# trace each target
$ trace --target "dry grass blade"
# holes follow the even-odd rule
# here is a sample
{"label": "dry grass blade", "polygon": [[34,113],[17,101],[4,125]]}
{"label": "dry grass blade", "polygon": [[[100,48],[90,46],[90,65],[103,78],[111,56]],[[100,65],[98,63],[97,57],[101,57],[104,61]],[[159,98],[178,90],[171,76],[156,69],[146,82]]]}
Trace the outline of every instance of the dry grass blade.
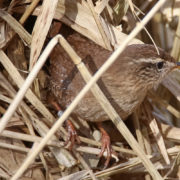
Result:
{"label": "dry grass blade", "polygon": [[170,164],[170,162],[167,152],[165,145],[164,140],[158,127],[156,120],[153,116],[151,112],[151,110],[150,106],[148,102],[146,102],[146,105],[144,102],[144,109],[147,119],[149,123],[149,125],[157,143],[161,153],[164,158],[165,162],[168,164]]}
{"label": "dry grass blade", "polygon": [[89,172],[88,170],[85,170],[77,172],[65,177],[57,179],[60,180],[77,180],[81,179],[86,176]]}
{"label": "dry grass blade", "polygon": [[11,149],[17,151],[28,153],[30,149],[28,148],[18,146],[14,145],[1,142],[0,143],[0,147],[8,149]]}
{"label": "dry grass blade", "polygon": [[166,179],[169,175],[170,178],[175,178],[177,175],[179,170],[180,162],[180,152],[179,152],[176,157],[174,161],[172,166],[171,167],[170,171],[165,175]]}
{"label": "dry grass blade", "polygon": [[[0,57],[1,55],[0,61],[9,74],[17,85],[20,88],[24,82],[24,80],[21,76],[17,69],[16,68],[9,59],[3,51],[1,49],[0,53]],[[31,102],[33,106],[40,111],[42,115],[46,117],[50,124],[51,123],[55,121],[55,120],[51,113],[48,110],[42,103],[34,94],[31,90],[28,90],[28,92],[26,94],[27,99]]]}
{"label": "dry grass blade", "polygon": [[[105,48],[106,48],[105,44],[99,31],[95,21],[89,8],[86,2],[85,4],[83,0],[82,2],[84,3],[80,3],[76,1],[67,0],[63,0],[58,2],[57,10],[56,11],[55,16],[54,18],[61,21],[69,26],[76,31],[82,34],[86,37],[90,39]],[[106,22],[101,18],[101,21],[104,26],[104,24],[109,28],[110,34],[111,32],[110,43],[114,46],[116,46],[116,44],[121,45],[127,36],[127,35],[121,32],[115,27]],[[132,39],[130,43],[138,44],[142,43],[140,40],[136,39]],[[35,16],[39,14],[39,11],[37,7],[34,12]],[[75,14],[76,16],[75,20],[74,18]]]}
{"label": "dry grass blade", "polygon": [[[177,60],[178,60],[180,51],[180,22],[179,20],[176,32],[176,34],[173,45],[173,50],[172,48],[171,55]],[[179,18],[180,20],[180,15]]]}
{"label": "dry grass blade", "polygon": [[[6,130],[4,130],[1,135],[5,137],[17,139],[30,142],[39,142],[43,139],[42,138],[34,135],[30,135],[22,133],[15,132]],[[61,147],[65,144],[59,141],[53,140],[52,141],[47,143],[47,145],[48,145],[56,147]]]}
{"label": "dry grass blade", "polygon": [[32,12],[35,8],[39,2],[41,0],[33,0],[31,4],[26,10],[23,15],[20,19],[19,21],[22,25],[23,24]]}
{"label": "dry grass blade", "polygon": [[[66,167],[70,167],[77,163],[76,162],[75,160],[68,151],[62,148],[55,148],[56,147],[55,145],[53,149],[53,147],[49,147],[52,152],[53,153],[55,158],[56,158],[58,163],[65,166]],[[24,101],[22,101],[21,104],[24,110],[26,111],[30,118],[32,122],[33,126],[39,134],[43,137],[46,135],[49,130],[49,129],[45,123],[42,122],[44,121],[39,120],[38,116],[26,105]],[[16,92],[8,82],[6,78],[0,72],[0,81],[4,83],[7,86],[4,86],[4,87],[9,94],[13,97],[15,96]],[[58,141],[59,140],[55,137],[57,136],[52,136],[51,140],[56,141]],[[14,133],[14,138],[17,138],[18,140],[18,136],[17,134],[15,135]],[[9,135],[9,136],[11,135],[6,133],[7,136]],[[1,85],[3,85],[2,83]],[[32,139],[33,141],[33,138]]]}
{"label": "dry grass blade", "polygon": [[96,7],[95,5],[94,9],[97,14],[101,14],[101,13],[108,4],[109,2],[109,0],[104,0],[100,1],[97,1],[96,3]]}
{"label": "dry grass blade", "polygon": [[81,153],[75,152],[74,152],[77,159],[79,159],[79,160],[84,168],[87,170],[88,170],[90,177],[91,175],[92,180],[97,180],[97,179],[93,172],[89,166],[80,154]]}
{"label": "dry grass blade", "polygon": [[99,16],[97,15],[94,9],[94,6],[92,0],[87,0],[88,4],[93,15],[93,16],[98,28],[103,40],[104,44],[107,49],[112,50],[110,42],[110,40],[109,40],[110,38],[108,38],[107,34],[106,34],[102,25],[102,23]]}
{"label": "dry grass blade", "polygon": [[157,125],[157,123],[155,119],[156,118],[153,118],[150,123],[151,124],[149,124],[154,136],[155,136],[155,138],[157,141],[157,143],[160,149],[161,153],[163,156],[167,164],[170,164],[170,162],[167,152],[163,138],[161,134]]}
{"label": "dry grass blade", "polygon": [[29,67],[30,71],[36,62],[39,56],[43,46],[45,40],[51,24],[53,18],[55,13],[56,8],[58,1],[58,0],[51,1],[47,0],[44,0],[41,8],[41,12],[39,16],[38,17],[33,30],[32,37],[31,49],[30,58],[30,69]]}
{"label": "dry grass blade", "polygon": [[159,104],[163,107],[164,107],[177,118],[180,118],[180,112],[174,107],[170,104],[166,102],[166,101],[162,99],[154,93],[152,91],[150,95],[150,96],[153,101]]}
{"label": "dry grass blade", "polygon": [[1,8],[0,10],[0,17],[7,22],[10,27],[21,37],[24,42],[26,42],[26,43],[29,47],[31,43],[31,36],[23,27],[18,21],[5,11],[4,12]]}
{"label": "dry grass blade", "polygon": [[175,142],[178,142],[179,144],[180,140],[180,128],[174,127],[166,124],[160,123],[158,123],[160,127],[162,133],[164,137],[171,140]]}

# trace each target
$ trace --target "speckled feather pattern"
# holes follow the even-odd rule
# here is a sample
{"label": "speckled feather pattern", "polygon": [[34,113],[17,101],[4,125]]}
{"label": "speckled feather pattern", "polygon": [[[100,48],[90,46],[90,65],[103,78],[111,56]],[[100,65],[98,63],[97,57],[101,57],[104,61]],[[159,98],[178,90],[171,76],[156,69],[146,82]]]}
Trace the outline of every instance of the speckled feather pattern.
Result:
{"label": "speckled feather pattern", "polygon": [[[99,85],[104,93],[123,120],[126,119],[138,106],[143,100],[148,90],[154,86],[158,82],[171,70],[170,66],[174,66],[174,59],[162,50],[160,48],[160,55],[158,55],[155,49],[152,45],[129,45],[126,49],[119,57],[111,67],[106,71],[98,82]],[[65,110],[68,106],[83,87],[86,84],[72,61],[62,47],[58,44],[51,54],[50,59],[50,71],[51,77],[49,86],[52,93],[56,97],[58,102]],[[76,33],[75,33],[67,37],[68,41],[86,65],[91,73],[93,75],[108,58],[112,52],[106,50],[87,39]],[[108,117],[90,91],[89,91],[74,110],[73,113],[88,121],[104,121],[109,119]],[[148,67],[148,62],[141,66],[138,59],[149,59],[165,59],[169,63],[167,66],[167,70],[163,72],[155,72],[154,68]],[[133,58],[135,61],[131,62]],[[152,74],[152,68],[154,74]],[[148,82],[147,85],[144,83]]]}

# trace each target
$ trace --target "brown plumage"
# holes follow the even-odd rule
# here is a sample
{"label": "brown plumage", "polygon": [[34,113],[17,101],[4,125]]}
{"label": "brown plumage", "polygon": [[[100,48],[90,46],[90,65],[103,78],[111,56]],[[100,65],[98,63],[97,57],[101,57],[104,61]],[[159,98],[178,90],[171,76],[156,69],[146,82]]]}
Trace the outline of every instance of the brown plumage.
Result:
{"label": "brown plumage", "polygon": [[[140,45],[129,45],[125,50],[111,67],[106,71],[98,82],[99,85],[106,96],[110,101],[119,114],[122,119],[126,119],[138,106],[143,100],[148,90],[159,83],[167,73],[169,73],[176,65],[174,59],[160,48],[160,55],[158,55],[155,49],[152,45],[142,44]],[[85,84],[83,79],[72,61],[62,47],[58,45],[51,54],[50,61],[50,71],[51,77],[49,86],[52,92],[61,106],[65,109],[72,101],[77,94],[78,94]],[[76,33],[75,33],[67,37],[68,41],[80,57],[81,57],[91,73],[94,74],[101,65],[105,62],[112,52],[110,52],[97,45],[91,41],[83,37]],[[73,112],[74,113],[86,120],[96,122],[108,120],[108,117],[90,91],[89,91],[81,101]]]}

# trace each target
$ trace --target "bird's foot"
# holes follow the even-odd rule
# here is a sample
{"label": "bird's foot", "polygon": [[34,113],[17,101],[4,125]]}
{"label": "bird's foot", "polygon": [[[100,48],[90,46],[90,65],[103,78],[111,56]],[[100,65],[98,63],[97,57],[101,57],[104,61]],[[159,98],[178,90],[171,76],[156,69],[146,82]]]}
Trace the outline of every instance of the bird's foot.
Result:
{"label": "bird's foot", "polygon": [[78,137],[77,132],[74,126],[70,120],[66,120],[66,126],[68,133],[68,137],[65,143],[65,147],[70,141],[70,144],[68,148],[69,150],[73,150],[72,149],[76,141],[79,145],[81,142],[79,136]]}
{"label": "bird's foot", "polygon": [[110,161],[113,154],[116,156],[117,156],[117,153],[112,149],[111,144],[110,136],[108,134],[102,126],[101,123],[98,123],[98,127],[100,130],[102,135],[101,140],[102,144],[101,149],[101,153],[100,151],[99,158],[101,158],[106,150],[107,154],[107,157],[104,165],[104,169],[106,169],[108,166]]}
{"label": "bird's foot", "polygon": [[[65,142],[64,146],[66,146],[70,141],[70,146],[68,148],[69,150],[73,150],[72,149],[75,143],[76,140],[79,145],[81,142],[79,136],[78,137],[77,132],[74,126],[70,120],[66,120],[66,127],[68,132],[68,136],[66,141]],[[54,109],[58,111],[58,114],[57,112],[58,117],[61,117],[63,113],[63,112],[60,106],[53,98],[49,98],[49,101],[52,106],[53,104]]]}

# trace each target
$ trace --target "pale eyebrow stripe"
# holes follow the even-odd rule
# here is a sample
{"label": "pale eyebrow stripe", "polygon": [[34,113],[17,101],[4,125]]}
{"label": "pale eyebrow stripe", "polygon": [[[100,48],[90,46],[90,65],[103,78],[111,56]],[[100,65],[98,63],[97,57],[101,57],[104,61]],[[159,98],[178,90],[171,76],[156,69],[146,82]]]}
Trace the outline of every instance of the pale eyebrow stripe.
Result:
{"label": "pale eyebrow stripe", "polygon": [[160,58],[156,58],[154,59],[150,58],[146,59],[148,58],[143,58],[136,60],[137,59],[133,60],[138,63],[141,62],[153,63],[154,64],[158,62],[161,62],[163,60]]}

